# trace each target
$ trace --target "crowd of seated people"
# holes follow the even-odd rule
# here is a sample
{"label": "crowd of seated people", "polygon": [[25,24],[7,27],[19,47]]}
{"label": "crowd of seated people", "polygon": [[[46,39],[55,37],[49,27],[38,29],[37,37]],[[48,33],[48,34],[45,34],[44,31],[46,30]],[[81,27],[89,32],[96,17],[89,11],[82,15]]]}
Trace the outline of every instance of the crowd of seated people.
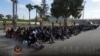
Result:
{"label": "crowd of seated people", "polygon": [[28,46],[30,46],[30,45],[35,43],[39,41],[43,42],[41,43],[45,42],[49,42],[51,44],[56,42],[53,40],[57,39],[61,39],[63,41],[67,38],[71,37],[70,36],[79,34],[82,30],[82,27],[80,26],[67,26],[66,28],[62,26],[56,26],[52,27],[48,26],[49,27],[43,26],[45,27],[31,27],[27,28],[23,27],[19,27],[15,30],[12,28],[7,30],[6,33],[6,37],[9,38],[13,38],[20,42],[21,42],[25,41],[23,40],[28,41]]}

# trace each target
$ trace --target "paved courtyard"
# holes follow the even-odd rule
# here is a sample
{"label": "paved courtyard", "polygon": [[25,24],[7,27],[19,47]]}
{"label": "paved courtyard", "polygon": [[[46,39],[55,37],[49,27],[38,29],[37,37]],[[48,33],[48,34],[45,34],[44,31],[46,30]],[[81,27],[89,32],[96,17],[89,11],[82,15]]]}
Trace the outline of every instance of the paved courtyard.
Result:
{"label": "paved courtyard", "polygon": [[[42,56],[49,55],[55,55],[53,56],[58,55],[84,55],[82,54],[86,55],[84,54],[89,55],[95,55],[93,56],[98,55],[100,54],[100,27],[97,29],[88,31],[84,32],[83,32],[80,34],[79,35],[70,37],[70,39],[67,39],[63,41],[59,40],[55,40],[55,42],[56,43],[52,44],[47,43],[49,42],[45,43],[44,44],[45,47],[41,50],[35,50],[32,48],[26,47],[22,47],[22,48],[23,52],[22,50],[22,55],[20,56],[27,56],[38,55],[42,55],[40,56],[44,55]],[[1,30],[0,31],[0,54],[3,54],[3,56],[16,56],[13,51],[15,45],[20,44],[22,46],[22,45],[13,39],[8,39],[3,36],[4,35],[6,34]]]}

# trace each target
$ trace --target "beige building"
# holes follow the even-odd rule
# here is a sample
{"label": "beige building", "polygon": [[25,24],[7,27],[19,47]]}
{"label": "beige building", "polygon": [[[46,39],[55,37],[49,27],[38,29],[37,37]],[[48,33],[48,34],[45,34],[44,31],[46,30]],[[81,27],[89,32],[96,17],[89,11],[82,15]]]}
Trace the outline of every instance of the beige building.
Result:
{"label": "beige building", "polygon": [[[74,23],[79,24],[88,24],[86,23],[91,22],[95,24],[99,24],[100,26],[100,19],[76,19],[68,18],[67,23],[69,26],[72,25],[74,25]],[[55,22],[53,23],[58,24],[61,22],[62,26],[63,25],[64,19],[61,17],[58,18],[58,19],[54,17],[49,17],[49,23]]]}

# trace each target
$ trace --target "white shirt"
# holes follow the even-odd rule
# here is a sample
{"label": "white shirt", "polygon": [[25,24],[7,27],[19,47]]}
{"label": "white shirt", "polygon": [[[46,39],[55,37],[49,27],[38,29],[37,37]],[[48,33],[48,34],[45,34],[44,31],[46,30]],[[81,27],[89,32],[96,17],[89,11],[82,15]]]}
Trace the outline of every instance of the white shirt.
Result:
{"label": "white shirt", "polygon": [[36,34],[37,34],[37,31],[36,30],[31,33]]}

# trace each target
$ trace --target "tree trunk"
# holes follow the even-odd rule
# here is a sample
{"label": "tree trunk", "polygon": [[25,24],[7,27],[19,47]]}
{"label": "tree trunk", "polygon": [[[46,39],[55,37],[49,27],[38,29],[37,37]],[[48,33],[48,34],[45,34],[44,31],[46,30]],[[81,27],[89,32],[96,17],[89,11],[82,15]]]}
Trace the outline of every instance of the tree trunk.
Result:
{"label": "tree trunk", "polygon": [[[64,28],[65,34],[67,34],[67,18],[64,17]],[[66,35],[66,36],[67,36],[68,35]]]}
{"label": "tree trunk", "polygon": [[36,15],[35,24],[36,26],[37,18],[37,8],[36,10]]}
{"label": "tree trunk", "polygon": [[17,2],[14,2],[13,0],[12,5],[13,5],[12,8],[13,6],[12,10],[13,14],[12,12],[13,16],[12,25],[14,26],[12,26],[14,30],[15,29],[17,25],[16,26],[17,16]]}
{"label": "tree trunk", "polygon": [[59,22],[59,26],[61,26],[61,22]]}
{"label": "tree trunk", "polygon": [[6,29],[6,19],[3,20],[4,32]]}
{"label": "tree trunk", "polygon": [[16,26],[15,25],[15,12],[14,11],[15,3],[13,1],[13,6],[12,11],[13,9],[12,13],[13,11],[13,19],[12,22],[13,28],[14,30]]}
{"label": "tree trunk", "polygon": [[40,27],[42,27],[42,21],[40,21]]}
{"label": "tree trunk", "polygon": [[29,26],[30,24],[30,10],[29,12]]}
{"label": "tree trunk", "polygon": [[52,22],[52,29],[54,26],[54,22]]}
{"label": "tree trunk", "polygon": [[17,11],[17,2],[16,5],[16,20],[15,24],[17,27],[17,23],[16,23],[18,18]]}
{"label": "tree trunk", "polygon": [[64,17],[64,27],[67,27],[67,18]]}

